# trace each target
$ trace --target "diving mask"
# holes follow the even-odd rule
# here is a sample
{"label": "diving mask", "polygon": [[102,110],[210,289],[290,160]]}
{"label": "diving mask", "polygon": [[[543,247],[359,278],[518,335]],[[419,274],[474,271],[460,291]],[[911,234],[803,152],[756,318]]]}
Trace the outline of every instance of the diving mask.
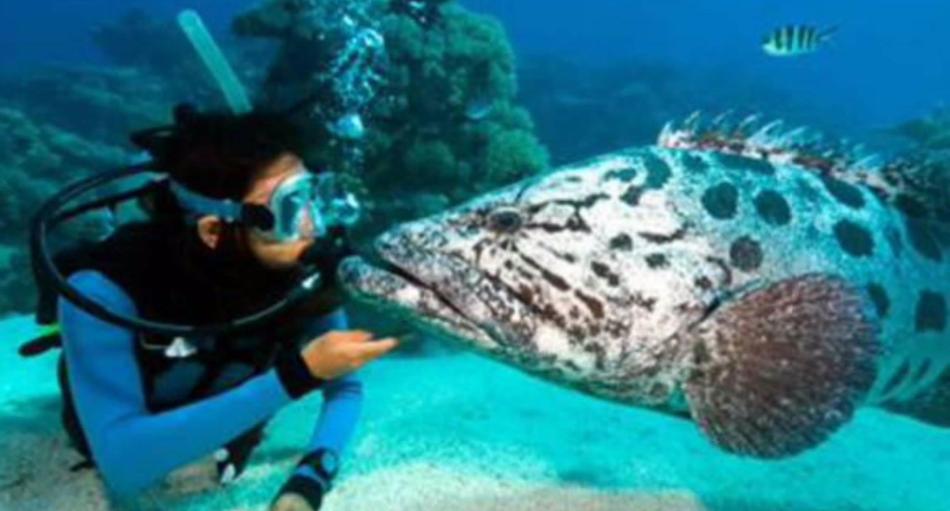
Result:
{"label": "diving mask", "polygon": [[350,227],[359,220],[361,212],[360,205],[355,196],[345,188],[337,175],[331,173],[315,174],[308,172],[301,172],[290,177],[279,184],[268,202],[268,208],[274,220],[269,228],[253,227],[256,233],[269,240],[277,242],[292,242],[307,239],[325,237],[334,227]]}
{"label": "diving mask", "polygon": [[300,172],[286,179],[277,186],[266,206],[254,204],[241,204],[231,200],[212,199],[198,194],[175,182],[171,181],[171,190],[181,206],[195,218],[207,215],[217,216],[225,221],[240,223],[254,230],[256,234],[272,242],[284,243],[325,237],[339,228],[348,228],[360,219],[362,209],[354,194],[347,190],[339,176],[333,173]]}

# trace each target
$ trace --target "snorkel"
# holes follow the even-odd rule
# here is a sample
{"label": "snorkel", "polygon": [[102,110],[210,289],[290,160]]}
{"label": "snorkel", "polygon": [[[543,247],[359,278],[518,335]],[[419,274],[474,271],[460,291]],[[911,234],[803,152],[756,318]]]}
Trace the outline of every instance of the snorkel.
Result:
{"label": "snorkel", "polygon": [[[107,322],[142,333],[179,338],[214,337],[256,327],[272,319],[320,289],[325,280],[324,271],[347,250],[342,238],[347,228],[358,220],[360,208],[353,194],[346,193],[332,173],[312,175],[295,183],[293,190],[301,200],[276,211],[273,204],[266,206],[208,197],[189,189],[155,167],[154,161],[148,161],[106,172],[67,186],[42,205],[32,222],[30,242],[34,275],[45,298],[61,296],[85,311]],[[96,210],[116,211],[121,204],[150,196],[159,191],[168,191],[189,216],[213,215],[224,221],[264,232],[275,232],[279,238],[291,230],[284,225],[283,234],[274,230],[282,225],[280,215],[289,211],[292,218],[296,207],[306,211],[312,221],[320,225],[314,244],[302,257],[303,277],[280,299],[252,314],[216,323],[197,325],[165,323],[119,314],[86,297],[68,282],[57,266],[51,253],[48,238],[50,233],[66,221]],[[252,108],[245,90],[198,15],[193,11],[183,11],[178,18],[179,24],[222,93],[232,113],[238,115],[250,113]],[[176,114],[176,125],[156,128],[133,134],[132,141],[147,151],[160,146],[164,138],[173,136],[181,121]],[[145,184],[93,200],[82,200],[90,192],[103,190],[131,179],[145,177]],[[56,318],[37,316],[39,324],[53,324]]]}

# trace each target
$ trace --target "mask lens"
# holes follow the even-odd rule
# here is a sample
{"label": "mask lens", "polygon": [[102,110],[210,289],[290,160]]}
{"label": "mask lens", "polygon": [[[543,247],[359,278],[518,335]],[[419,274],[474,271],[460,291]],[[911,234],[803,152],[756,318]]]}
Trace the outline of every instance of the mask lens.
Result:
{"label": "mask lens", "polygon": [[322,237],[331,227],[352,225],[359,219],[361,210],[355,196],[347,191],[334,174],[328,173],[317,175],[306,173],[291,178],[279,186],[271,200],[270,207],[274,214],[276,223],[273,231],[265,234],[277,241],[294,241],[307,237]]}
{"label": "mask lens", "polygon": [[277,221],[275,227],[275,234],[282,239],[296,238],[299,233],[298,227],[304,220],[309,208],[308,207],[310,200],[309,195],[302,190],[297,190],[282,197],[273,207]]}

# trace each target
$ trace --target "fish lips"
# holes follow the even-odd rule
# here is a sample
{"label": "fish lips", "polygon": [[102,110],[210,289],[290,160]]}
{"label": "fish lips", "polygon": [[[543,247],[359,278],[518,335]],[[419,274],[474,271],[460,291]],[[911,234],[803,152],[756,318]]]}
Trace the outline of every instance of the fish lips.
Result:
{"label": "fish lips", "polygon": [[347,292],[356,300],[408,319],[418,327],[444,337],[461,339],[488,349],[497,345],[496,340],[483,329],[448,298],[440,294],[435,288],[416,277],[412,271],[399,264],[399,259],[391,252],[377,251],[378,260],[355,256],[345,259],[338,268],[339,281]]}

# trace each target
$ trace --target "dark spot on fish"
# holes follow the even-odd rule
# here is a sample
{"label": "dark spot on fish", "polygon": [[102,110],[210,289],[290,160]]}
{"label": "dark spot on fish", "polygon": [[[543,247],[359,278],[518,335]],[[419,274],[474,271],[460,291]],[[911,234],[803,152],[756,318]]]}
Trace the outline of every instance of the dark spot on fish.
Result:
{"label": "dark spot on fish", "polygon": [[645,190],[641,187],[636,185],[632,185],[619,197],[622,201],[630,206],[635,207],[639,205],[640,198],[641,198]]}
{"label": "dark spot on fish", "polygon": [[861,193],[860,189],[850,184],[830,176],[822,176],[822,182],[829,193],[841,203],[853,209],[861,209],[865,204],[864,198]]}
{"label": "dark spot on fish", "polygon": [[623,169],[613,170],[605,174],[604,178],[607,180],[617,179],[623,182],[629,182],[635,179],[638,173],[637,169],[633,168],[627,168]]}
{"label": "dark spot on fish", "polygon": [[689,225],[685,224],[672,233],[668,234],[648,233],[642,232],[637,234],[643,239],[654,244],[668,244],[680,240],[684,238],[689,229]]}
{"label": "dark spot on fish", "polygon": [[900,257],[903,252],[903,244],[900,231],[898,229],[891,227],[886,232],[886,237],[889,244],[895,257]]}
{"label": "dark spot on fish", "polygon": [[729,183],[724,182],[711,187],[705,191],[701,199],[703,205],[707,212],[714,218],[721,220],[726,220],[734,218],[737,212],[738,196],[738,192],[735,186]]}
{"label": "dark spot on fish", "polygon": [[658,254],[651,254],[645,257],[646,262],[651,269],[658,269],[668,267],[669,263],[668,259],[666,255],[657,253]]}
{"label": "dark spot on fish", "polygon": [[730,259],[733,266],[742,271],[748,272],[753,271],[759,268],[763,261],[763,253],[760,244],[750,237],[745,236],[736,240],[730,247]]}
{"label": "dark spot on fish", "polygon": [[887,205],[889,201],[890,196],[887,190],[878,186],[871,184],[864,185],[872,192],[872,196],[882,205]]}
{"label": "dark spot on fish", "polygon": [[702,158],[687,152],[680,152],[680,161],[687,171],[695,173],[700,173],[705,172],[708,168],[708,166]]}
{"label": "dark spot on fish", "polygon": [[930,370],[932,366],[932,362],[930,359],[926,359],[922,365],[918,367],[912,379],[912,383],[920,383],[925,377]]}
{"label": "dark spot on fish", "polygon": [[711,357],[705,343],[701,340],[699,340],[694,343],[692,353],[693,351],[693,363],[697,366],[701,367],[707,365],[711,361]]}
{"label": "dark spot on fish", "polygon": [[581,177],[577,176],[569,176],[565,178],[565,182],[570,183],[579,183],[583,181]]}
{"label": "dark spot on fish", "polygon": [[583,346],[583,340],[587,337],[587,333],[582,326],[578,325],[572,325],[567,328],[567,332],[570,339],[570,343],[573,347],[578,345]]}
{"label": "dark spot on fish", "polygon": [[722,284],[725,288],[731,286],[733,281],[733,273],[731,268],[727,262],[723,258],[710,256],[706,256],[705,260],[719,268],[722,273]]}
{"label": "dark spot on fish", "polygon": [[541,274],[543,278],[559,290],[566,291],[570,289],[570,285],[562,278],[542,266],[531,258],[519,253],[519,255],[524,261]]}
{"label": "dark spot on fish", "polygon": [[868,292],[879,317],[884,318],[888,315],[890,307],[890,300],[887,292],[881,285],[874,283],[867,285]]}
{"label": "dark spot on fish", "polygon": [[709,278],[705,276],[701,276],[694,280],[694,284],[699,288],[703,290],[709,290],[713,288],[713,282]]}
{"label": "dark spot on fish", "polygon": [[796,183],[799,195],[806,200],[810,202],[817,202],[820,200],[821,196],[808,182],[802,179],[798,179]]}
{"label": "dark spot on fish", "polygon": [[845,252],[854,257],[868,257],[872,255],[874,246],[873,239],[868,230],[848,220],[841,220],[834,227],[834,233],[839,244]]}
{"label": "dark spot on fish", "polygon": [[938,262],[942,262],[942,252],[938,242],[932,233],[926,221],[915,220],[909,217],[906,220],[906,226],[909,239],[912,245],[918,253],[927,258]]}
{"label": "dark spot on fish", "polygon": [[591,312],[596,319],[603,319],[605,314],[603,304],[595,298],[585,294],[582,290],[575,290],[575,296],[583,302]]}
{"label": "dark spot on fish", "polygon": [[643,161],[648,173],[647,179],[645,185],[646,189],[660,189],[667,183],[671,176],[671,170],[667,163],[661,158],[652,153],[644,153],[643,157]]}
{"label": "dark spot on fish", "polygon": [[882,392],[885,396],[897,389],[904,381],[910,373],[911,367],[909,363],[905,361],[898,370],[891,378],[885,386]]}
{"label": "dark spot on fish", "polygon": [[526,285],[521,284],[518,288],[516,295],[520,301],[529,307],[533,307],[535,303],[535,291],[531,288]]}
{"label": "dark spot on fish", "polygon": [[591,263],[591,266],[593,273],[602,279],[607,281],[610,286],[615,286],[619,285],[619,276],[610,269],[610,267],[603,263],[595,261]]}
{"label": "dark spot on fish", "polygon": [[632,240],[629,235],[624,234],[620,234],[611,239],[609,245],[611,250],[627,251],[632,250]]}
{"label": "dark spot on fish", "polygon": [[582,349],[586,352],[594,355],[595,363],[595,367],[599,370],[603,370],[606,366],[605,362],[606,352],[604,347],[596,343],[587,343],[582,345]]}
{"label": "dark spot on fish", "polygon": [[915,198],[905,194],[902,194],[897,197],[895,201],[897,208],[910,218],[923,218],[927,216],[927,208],[919,201]]}
{"label": "dark spot on fish", "polygon": [[767,161],[760,159],[756,159],[727,154],[717,154],[717,159],[722,165],[733,169],[742,171],[747,170],[760,174],[769,176],[774,175],[775,170],[772,164]]}
{"label": "dark spot on fish", "polygon": [[656,297],[646,297],[639,293],[634,293],[631,299],[633,304],[650,312],[653,312],[657,301]]}
{"label": "dark spot on fish", "polygon": [[758,194],[754,200],[756,209],[760,217],[766,222],[772,225],[778,226],[787,225],[791,220],[791,210],[789,205],[782,195],[772,190],[765,190]]}
{"label": "dark spot on fish", "polygon": [[940,332],[946,328],[947,317],[947,306],[946,301],[943,295],[935,292],[927,291],[921,291],[916,310],[916,329],[918,332],[935,331]]}

